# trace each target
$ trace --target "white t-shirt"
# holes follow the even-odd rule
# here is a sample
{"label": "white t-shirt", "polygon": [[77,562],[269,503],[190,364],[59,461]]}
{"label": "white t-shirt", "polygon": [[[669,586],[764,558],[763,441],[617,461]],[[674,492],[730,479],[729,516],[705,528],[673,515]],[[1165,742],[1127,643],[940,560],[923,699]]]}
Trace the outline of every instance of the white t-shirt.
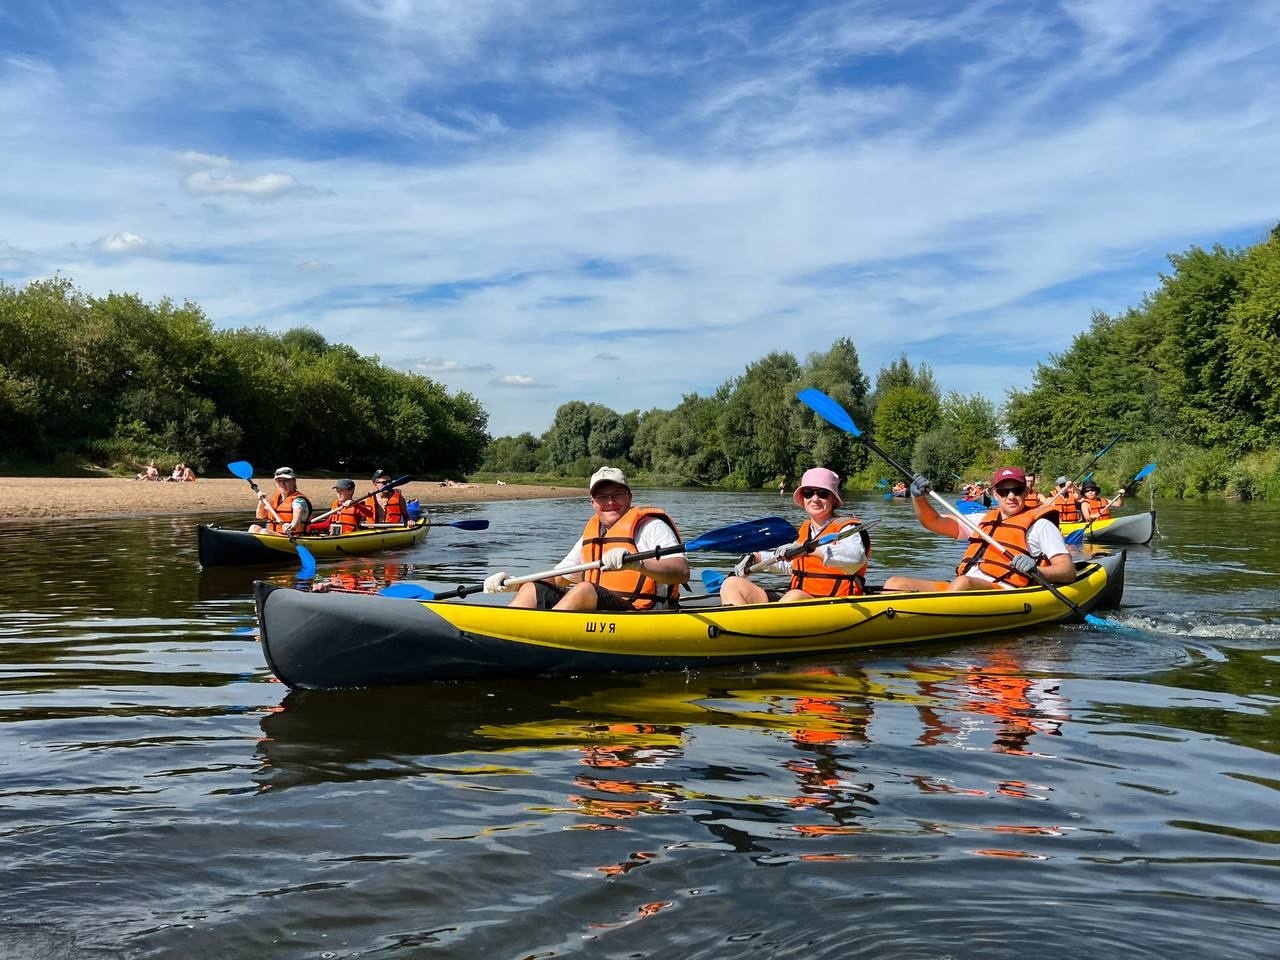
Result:
{"label": "white t-shirt", "polygon": [[[651,516],[642,519],[637,525],[635,538],[636,542],[636,552],[644,552],[677,546],[679,541],[673,528],[661,518]],[[585,562],[583,552],[583,541],[581,536],[571,549],[557,565],[555,569],[581,565]]]}
{"label": "white t-shirt", "polygon": [[[812,553],[824,566],[835,568],[847,573],[857,573],[867,562],[867,557],[860,532],[848,536],[817,547]],[[792,570],[792,561],[777,560],[764,570],[771,572],[790,574]],[[768,559],[768,552],[762,554],[762,559]],[[780,547],[777,552],[785,551],[786,547]]]}
{"label": "white t-shirt", "polygon": [[[1029,554],[1034,557],[1043,556],[1050,559],[1058,555],[1070,553],[1058,525],[1046,518],[1040,518],[1030,527],[1027,537]],[[993,577],[975,566],[966,571],[965,576],[995,582]],[[960,524],[961,532],[956,539],[966,541],[971,539],[968,529],[964,524]]]}

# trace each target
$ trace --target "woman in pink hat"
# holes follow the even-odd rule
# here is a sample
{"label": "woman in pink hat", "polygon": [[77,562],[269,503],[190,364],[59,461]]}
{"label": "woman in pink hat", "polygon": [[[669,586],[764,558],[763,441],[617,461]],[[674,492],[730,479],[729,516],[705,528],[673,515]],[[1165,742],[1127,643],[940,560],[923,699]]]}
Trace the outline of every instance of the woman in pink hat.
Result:
{"label": "woman in pink hat", "polygon": [[[840,477],[828,468],[816,467],[805,472],[793,495],[793,501],[807,513],[796,542],[773,551],[748,554],[739,561],[732,576],[725,580],[719,592],[724,605],[758,604],[778,600],[786,602],[821,597],[860,595],[864,592],[870,537],[866,530],[814,547],[814,540],[862,523],[856,516],[836,516],[835,509],[843,504],[838,493]],[[751,564],[770,561],[766,571],[791,575],[790,588],[784,592],[768,592],[748,579]]]}

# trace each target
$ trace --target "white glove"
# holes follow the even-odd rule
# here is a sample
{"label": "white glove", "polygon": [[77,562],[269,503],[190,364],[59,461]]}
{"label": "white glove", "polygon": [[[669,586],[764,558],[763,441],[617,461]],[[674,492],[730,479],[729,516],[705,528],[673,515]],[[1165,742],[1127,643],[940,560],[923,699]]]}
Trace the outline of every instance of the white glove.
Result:
{"label": "white glove", "polygon": [[505,571],[500,571],[486,578],[483,585],[483,592],[487,594],[495,594],[503,592],[510,592],[514,587],[509,588],[505,586],[506,581],[510,579],[510,575]]}
{"label": "white glove", "polygon": [[733,574],[738,577],[744,578],[749,577],[751,571],[748,568],[756,562],[754,553],[747,553],[739,560],[733,569]]}
{"label": "white glove", "polygon": [[1037,567],[1036,561],[1030,556],[1023,554],[1018,554],[1012,558],[1011,567],[1019,573],[1030,577]]}
{"label": "white glove", "polygon": [[631,554],[624,548],[619,547],[608,550],[602,556],[600,569],[603,571],[617,571],[623,568],[627,559]]}

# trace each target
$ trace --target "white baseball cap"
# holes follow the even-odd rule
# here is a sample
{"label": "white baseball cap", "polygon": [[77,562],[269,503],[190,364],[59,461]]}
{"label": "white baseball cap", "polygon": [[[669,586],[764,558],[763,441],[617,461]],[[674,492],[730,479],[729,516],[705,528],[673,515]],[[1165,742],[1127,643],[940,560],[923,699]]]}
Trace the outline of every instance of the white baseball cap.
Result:
{"label": "white baseball cap", "polygon": [[623,471],[617,468],[609,466],[604,466],[597,470],[590,478],[589,491],[593,494],[597,486],[606,483],[613,483],[624,486],[628,491],[632,490]]}

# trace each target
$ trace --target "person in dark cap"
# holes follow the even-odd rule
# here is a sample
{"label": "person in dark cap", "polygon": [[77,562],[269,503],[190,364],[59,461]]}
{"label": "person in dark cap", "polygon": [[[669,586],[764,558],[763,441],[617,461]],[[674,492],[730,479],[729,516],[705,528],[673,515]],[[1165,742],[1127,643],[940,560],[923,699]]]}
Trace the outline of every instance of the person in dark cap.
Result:
{"label": "person in dark cap", "polygon": [[309,500],[297,490],[297,477],[290,467],[280,467],[273,474],[276,492],[269,497],[265,492],[258,492],[257,519],[266,521],[265,525],[254,523],[248,530],[252,533],[278,532],[292,537],[295,533],[305,531],[312,512],[312,506]]}
{"label": "person in dark cap", "polygon": [[1124,488],[1119,489],[1116,497],[1109,501],[1102,497],[1098,483],[1091,479],[1083,484],[1081,488],[1082,497],[1080,501],[1080,509],[1083,521],[1090,522],[1111,517],[1111,507],[1123,505],[1125,492]]}
{"label": "person in dark cap", "polygon": [[484,593],[517,591],[510,605],[516,607],[564,610],[597,610],[624,611],[677,605],[679,585],[689,579],[689,566],[684,552],[642,560],[630,559],[637,553],[677,547],[681,542],[674,521],[658,507],[632,507],[632,491],[623,470],[606,465],[595,472],[589,481],[589,494],[594,514],[587,523],[582,535],[556,567],[562,568],[599,563],[594,569],[549,580],[507,586],[510,574],[503,570],[485,579]]}
{"label": "person in dark cap", "polygon": [[1034,583],[1033,572],[1051,583],[1069,583],[1075,579],[1074,563],[1053,515],[1053,507],[1032,511],[1024,505],[1028,488],[1024,471],[1018,467],[1004,467],[994,473],[991,484],[998,504],[978,520],[978,526],[1005,548],[1005,552],[998,551],[954,516],[941,516],[927,499],[931,484],[927,478],[918,474],[913,478],[911,490],[915,512],[922,525],[931,531],[969,543],[966,552],[957,568],[957,574],[951,581],[935,581],[899,576],[888,577],[883,588],[885,592],[949,591],[1023,587]]}
{"label": "person in dark cap", "polygon": [[373,510],[363,499],[355,500],[355,484],[350,478],[336,480],[332,488],[336,497],[325,516],[328,522],[327,529],[331,535],[348,534],[354,532],[362,526],[373,521]]}
{"label": "person in dark cap", "polygon": [[388,471],[380,469],[373,472],[372,481],[374,487],[371,493],[371,497],[375,523],[407,525],[410,520],[407,503],[404,497],[397,488],[385,489],[385,485],[390,483],[392,479]]}

